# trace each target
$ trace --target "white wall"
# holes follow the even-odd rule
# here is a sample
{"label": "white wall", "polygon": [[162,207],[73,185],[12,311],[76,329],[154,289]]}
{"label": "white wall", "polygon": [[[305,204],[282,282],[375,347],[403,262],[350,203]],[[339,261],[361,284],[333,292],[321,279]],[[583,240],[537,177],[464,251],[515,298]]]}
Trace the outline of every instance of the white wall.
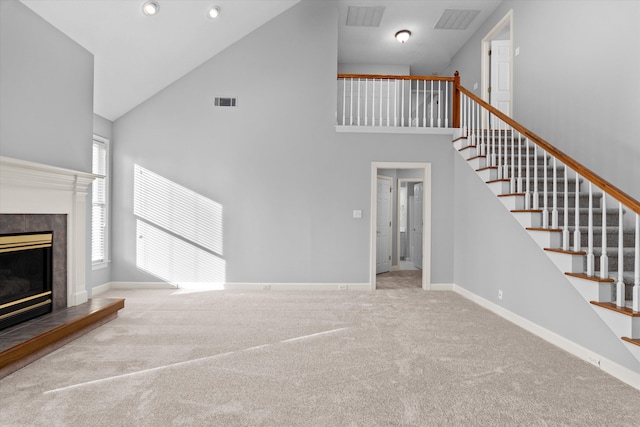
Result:
{"label": "white wall", "polygon": [[[450,283],[452,279],[453,224],[450,215],[453,186],[451,162],[453,154],[450,136],[362,134],[335,133],[337,53],[337,6],[335,2],[301,2],[170,86],[114,123],[114,152],[113,261],[112,280],[117,281],[154,281],[157,277],[141,272],[136,266],[136,219],[133,213],[133,166],[138,164],[221,204],[224,210],[224,254],[227,282],[360,283],[369,282],[370,173],[372,161],[411,162],[432,162],[433,190],[434,255],[432,281]],[[221,94],[240,97],[237,109],[212,108],[213,97]],[[353,209],[363,210],[363,219],[352,219]]]}
{"label": "white wall", "polygon": [[481,40],[511,8],[513,12],[513,47],[520,47],[520,55],[514,58],[513,93],[513,113],[515,119],[635,198],[640,200],[640,138],[634,129],[640,113],[640,1],[589,1],[577,3],[570,0],[540,1],[512,1],[505,1],[456,55],[447,72],[460,71],[462,85],[471,90],[475,82],[480,82],[480,58]]}
{"label": "white wall", "polygon": [[343,74],[368,74],[383,75],[406,76],[411,75],[409,65],[379,64],[360,64],[340,63],[338,66],[338,73]]}
{"label": "white wall", "polygon": [[93,104],[93,55],[49,24],[17,0],[1,0],[0,8],[0,155],[88,172],[91,172],[91,148]]}

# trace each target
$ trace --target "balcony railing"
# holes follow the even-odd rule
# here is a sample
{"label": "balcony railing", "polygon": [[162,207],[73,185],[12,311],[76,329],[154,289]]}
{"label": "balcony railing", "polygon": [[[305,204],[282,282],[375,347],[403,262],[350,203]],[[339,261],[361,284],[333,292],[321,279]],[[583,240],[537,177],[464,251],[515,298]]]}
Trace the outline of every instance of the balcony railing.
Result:
{"label": "balcony railing", "polygon": [[459,125],[459,92],[455,90],[459,83],[459,77],[456,71],[455,77],[421,76],[407,76],[338,74],[338,89],[337,124],[344,126],[427,128],[453,128]]}

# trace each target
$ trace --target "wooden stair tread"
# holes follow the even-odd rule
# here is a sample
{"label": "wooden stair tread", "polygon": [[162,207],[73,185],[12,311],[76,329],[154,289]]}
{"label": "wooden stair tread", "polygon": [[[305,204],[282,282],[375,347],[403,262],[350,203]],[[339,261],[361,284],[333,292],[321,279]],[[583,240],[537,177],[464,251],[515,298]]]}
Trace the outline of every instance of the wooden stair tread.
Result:
{"label": "wooden stair tread", "polygon": [[566,272],[565,275],[579,278],[591,281],[606,283],[612,283],[616,280],[609,278],[602,278],[599,276],[590,276],[586,274],[582,273],[572,273]]}
{"label": "wooden stair tread", "polygon": [[0,336],[4,344],[0,349],[0,370],[13,364],[17,364],[22,360],[37,354],[41,357],[47,353],[42,353],[53,346],[58,342],[62,341],[111,316],[115,316],[120,309],[124,308],[124,299],[116,298],[94,298],[83,304],[54,312],[8,328],[0,332]]}
{"label": "wooden stair tread", "polygon": [[521,196],[525,196],[525,193],[508,193],[506,194],[499,194],[498,197],[504,197]]}
{"label": "wooden stair tread", "polygon": [[497,170],[497,166],[487,166],[482,168],[476,169],[476,172],[480,172],[484,170],[488,170],[495,169]]}
{"label": "wooden stair tread", "polygon": [[544,212],[540,209],[514,209],[516,210],[511,210],[512,213],[540,213]]}
{"label": "wooden stair tread", "polygon": [[626,337],[622,337],[621,339],[627,342],[635,345],[640,346],[640,339],[635,339]]}
{"label": "wooden stair tread", "polygon": [[488,184],[500,182],[510,182],[510,179],[506,178],[501,178],[503,179],[497,179],[485,182]]}
{"label": "wooden stair tread", "polygon": [[561,232],[564,230],[560,229],[543,228],[539,227],[527,227],[526,230],[531,231],[536,231],[555,232]]}
{"label": "wooden stair tread", "polygon": [[545,251],[567,254],[572,255],[586,255],[586,251],[575,251],[565,250],[557,248],[544,248]]}
{"label": "wooden stair tread", "polygon": [[627,316],[634,317],[640,317],[640,312],[634,312],[631,308],[625,307],[619,307],[612,303],[599,302],[595,301],[591,301],[590,303],[597,306],[610,310],[614,311]]}
{"label": "wooden stair tread", "polygon": [[486,156],[482,155],[476,155],[478,156],[474,156],[467,159],[467,161],[469,161],[473,160],[477,158],[486,158]]}

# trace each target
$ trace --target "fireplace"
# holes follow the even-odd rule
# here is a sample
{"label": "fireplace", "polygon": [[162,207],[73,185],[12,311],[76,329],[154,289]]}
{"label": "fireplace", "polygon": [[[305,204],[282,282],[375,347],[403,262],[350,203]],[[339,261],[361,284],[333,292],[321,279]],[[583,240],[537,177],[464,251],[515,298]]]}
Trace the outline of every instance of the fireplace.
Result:
{"label": "fireplace", "polygon": [[53,231],[11,234],[0,235],[0,330],[52,311],[53,302],[52,293],[52,275]]}

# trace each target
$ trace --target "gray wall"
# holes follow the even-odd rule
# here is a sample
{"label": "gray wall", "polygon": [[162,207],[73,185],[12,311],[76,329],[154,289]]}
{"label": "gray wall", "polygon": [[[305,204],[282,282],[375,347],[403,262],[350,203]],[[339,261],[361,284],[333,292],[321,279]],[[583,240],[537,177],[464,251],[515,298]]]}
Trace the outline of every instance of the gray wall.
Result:
{"label": "gray wall", "polygon": [[520,55],[514,58],[513,93],[513,117],[530,129],[637,199],[640,199],[640,140],[633,130],[640,116],[640,1],[584,1],[579,3],[569,0],[541,1],[511,1],[504,2],[454,58],[447,72],[460,71],[462,84],[470,90],[480,79],[480,58],[481,40],[509,10],[513,8],[513,47],[520,47]]}
{"label": "gray wall", "polygon": [[[226,262],[226,280],[230,282],[361,283],[369,281],[370,197],[371,161],[402,161],[431,162],[433,178],[433,245],[439,249],[434,252],[432,280],[437,283],[452,282],[453,225],[451,217],[453,183],[451,138],[446,136],[359,134],[343,134],[335,132],[337,53],[337,6],[335,2],[301,2],[176,82],[114,123],[114,153],[113,212],[112,281],[155,281],[159,279],[136,269],[136,219],[133,213],[133,166],[137,164],[221,204],[224,210],[224,258]],[[239,96],[239,108],[213,108],[213,96]],[[353,209],[363,210],[363,220],[352,219]]]}
{"label": "gray wall", "polygon": [[0,8],[0,155],[88,172],[91,172],[91,147],[93,111],[93,55],[49,24],[17,0],[1,0]]}

